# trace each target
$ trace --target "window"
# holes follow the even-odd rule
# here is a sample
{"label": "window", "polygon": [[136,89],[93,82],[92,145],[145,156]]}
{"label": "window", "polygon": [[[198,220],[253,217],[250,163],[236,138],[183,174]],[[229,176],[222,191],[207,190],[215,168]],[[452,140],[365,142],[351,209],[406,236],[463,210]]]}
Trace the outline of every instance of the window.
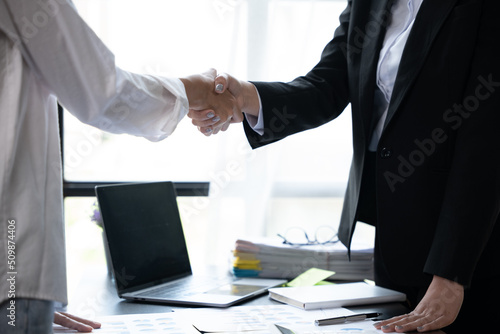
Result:
{"label": "window", "polygon": [[[228,131],[208,138],[199,133],[187,118],[181,122],[172,136],[159,143],[151,143],[143,139],[125,135],[111,135],[79,123],[68,112],[64,113],[64,153],[65,181],[70,182],[107,182],[171,180],[177,182],[210,182],[210,196],[180,197],[179,202],[187,240],[193,261],[219,265],[225,261],[236,237],[274,235],[290,226],[298,225],[314,230],[317,225],[338,225],[352,152],[350,111],[346,110],[337,120],[314,130],[295,135],[273,145],[252,151],[245,138],[241,125],[232,125]],[[156,0],[74,0],[80,13],[115,55],[118,65],[129,71],[176,77],[200,72],[213,67],[247,80],[288,81],[307,72],[319,61],[322,50],[332,37],[340,14],[347,2],[343,0],[196,0],[171,1]],[[76,199],[66,199],[66,210],[90,208],[91,202],[75,204]],[[79,217],[69,214],[68,226],[77,226]]]}

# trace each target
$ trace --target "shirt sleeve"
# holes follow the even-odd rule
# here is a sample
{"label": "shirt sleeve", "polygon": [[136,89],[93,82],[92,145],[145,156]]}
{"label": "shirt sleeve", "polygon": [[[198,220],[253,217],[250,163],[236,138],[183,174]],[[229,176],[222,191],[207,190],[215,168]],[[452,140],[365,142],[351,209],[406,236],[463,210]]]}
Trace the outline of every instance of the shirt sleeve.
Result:
{"label": "shirt sleeve", "polygon": [[123,70],[116,66],[114,55],[102,42],[78,14],[72,3],[67,0],[30,1],[24,0],[1,0],[2,8],[0,27],[20,49],[27,64],[50,93],[56,95],[60,103],[81,121],[112,133],[127,133],[156,141],[164,139],[174,131],[178,122],[188,113],[188,101],[184,87],[180,79],[135,74]]}
{"label": "shirt sleeve", "polygon": [[258,117],[256,117],[252,115],[245,114],[245,117],[251,129],[261,136],[265,135],[264,134],[264,118],[262,115],[263,110],[262,109],[262,104],[258,90],[256,89],[257,94],[259,101],[259,110]]}

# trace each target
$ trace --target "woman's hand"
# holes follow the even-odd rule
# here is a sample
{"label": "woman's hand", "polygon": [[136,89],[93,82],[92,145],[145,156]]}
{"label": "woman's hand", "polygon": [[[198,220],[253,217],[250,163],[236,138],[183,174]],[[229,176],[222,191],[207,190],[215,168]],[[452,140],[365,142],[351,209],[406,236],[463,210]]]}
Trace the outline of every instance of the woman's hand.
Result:
{"label": "woman's hand", "polygon": [[432,281],[425,295],[415,309],[410,313],[379,322],[373,325],[378,329],[380,329],[385,333],[396,332],[401,333],[413,331],[426,332],[440,329],[453,323],[457,316],[461,308],[464,296],[464,289],[462,285],[453,281],[438,276],[434,276]]}
{"label": "woman's hand", "polygon": [[63,312],[54,312],[54,323],[67,328],[74,329],[80,332],[92,332],[93,329],[101,328],[101,324],[97,322],[88,320]]}

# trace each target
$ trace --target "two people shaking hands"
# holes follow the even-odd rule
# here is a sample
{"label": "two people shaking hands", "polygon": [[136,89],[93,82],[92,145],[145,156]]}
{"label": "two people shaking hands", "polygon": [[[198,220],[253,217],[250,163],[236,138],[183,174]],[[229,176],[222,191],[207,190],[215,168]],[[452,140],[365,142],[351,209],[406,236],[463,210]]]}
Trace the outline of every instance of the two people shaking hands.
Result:
{"label": "two people shaking hands", "polygon": [[247,117],[257,119],[259,114],[260,106],[260,101],[257,90],[252,83],[245,81],[241,81],[226,73],[218,74],[215,69],[211,69],[203,73],[190,76],[184,78],[180,78],[184,85],[189,103],[189,111],[188,115],[192,120],[193,125],[197,126],[199,131],[207,136],[223,131],[227,130],[231,123],[238,123],[242,122],[245,114]]}
{"label": "two people shaking hands", "polygon": [[[12,333],[52,333],[52,321],[82,331],[89,331],[100,326],[81,319],[54,312],[54,302],[67,303],[61,165],[57,101],[83,122],[113,133],[127,133],[157,141],[168,137],[186,114],[205,136],[229,129],[230,124],[242,122],[250,145],[256,148],[326,123],[336,118],[351,103],[353,130],[353,156],[339,230],[339,239],[349,248],[357,221],[376,226],[374,265],[376,284],[406,293],[412,312],[378,323],[375,327],[385,332],[431,331],[442,328],[448,333],[495,331],[494,322],[476,319],[495,319],[500,311],[500,269],[498,258],[500,251],[500,138],[498,130],[500,119],[500,28],[498,0],[455,0],[347,1],[333,38],[326,46],[319,62],[309,73],[288,83],[245,82],[214,70],[178,79],[133,74],[117,67],[113,55],[79,16],[71,1],[61,0],[32,1],[24,0],[0,0],[0,130],[3,147],[0,151],[0,221],[16,220],[17,241],[24,246],[17,249],[17,302],[26,299],[26,307],[17,309],[18,314],[37,321],[30,329],[10,327],[5,320],[0,322],[0,331]],[[4,320],[9,287],[4,279],[0,283],[0,315]],[[46,19],[36,30],[26,31],[26,19],[39,17],[43,8]],[[0,242],[7,240],[7,224],[0,224]],[[0,262],[0,274],[7,273],[6,260]],[[0,247],[0,259],[7,259],[6,247]],[[31,307],[37,302],[43,302],[39,308]]]}

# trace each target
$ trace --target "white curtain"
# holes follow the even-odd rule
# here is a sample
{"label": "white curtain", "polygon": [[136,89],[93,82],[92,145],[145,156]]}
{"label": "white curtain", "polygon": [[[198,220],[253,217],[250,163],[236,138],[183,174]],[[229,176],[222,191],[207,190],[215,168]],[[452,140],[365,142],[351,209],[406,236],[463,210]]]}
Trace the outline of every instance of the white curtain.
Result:
{"label": "white curtain", "polygon": [[[302,225],[309,229],[325,224],[336,225],[338,220],[352,152],[350,113],[347,109],[339,119],[320,128],[293,136],[273,145],[253,151],[249,147],[240,125],[234,125],[226,132],[207,138],[200,134],[186,118],[171,137],[160,143],[153,143],[126,135],[114,136],[83,126],[67,115],[65,122],[66,179],[78,181],[145,181],[162,180],[185,181],[211,181],[210,197],[179,198],[179,204],[192,261],[215,264],[225,261],[235,239],[241,237],[272,235],[290,226]],[[343,0],[181,0],[74,0],[81,14],[114,53],[121,68],[135,72],[177,77],[194,73],[213,67],[247,80],[288,81],[307,72],[318,62],[323,48],[332,37],[340,14],[347,2]]]}

